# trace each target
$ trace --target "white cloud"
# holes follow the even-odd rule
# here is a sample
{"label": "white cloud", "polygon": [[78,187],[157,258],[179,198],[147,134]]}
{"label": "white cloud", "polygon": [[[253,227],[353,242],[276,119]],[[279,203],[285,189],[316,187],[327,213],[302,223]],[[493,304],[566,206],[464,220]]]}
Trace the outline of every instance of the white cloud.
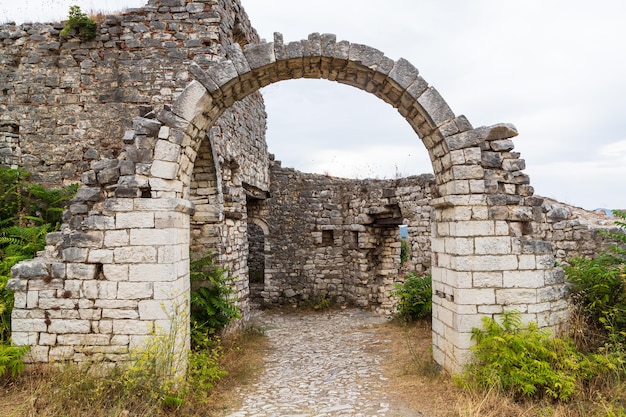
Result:
{"label": "white cloud", "polygon": [[[404,57],[414,64],[428,82],[435,86],[456,114],[465,114],[475,126],[507,122],[515,124],[521,134],[515,140],[516,150],[521,152],[537,193],[587,208],[602,206],[626,208],[626,165],[622,146],[626,129],[626,56],[624,52],[626,1],[606,0],[594,4],[581,0],[528,0],[522,1],[480,0],[388,0],[384,2],[361,0],[318,0],[312,3],[290,0],[240,0],[262,38],[272,41],[274,31],[283,32],[286,41],[303,39],[311,32],[334,33],[340,38],[378,48],[392,59]],[[425,151],[405,121],[389,106],[359,91],[324,81],[312,84],[289,81],[270,86],[264,90],[269,118],[268,144],[270,148],[284,164],[305,171],[310,167],[337,175],[391,177],[410,143],[425,159]],[[65,17],[70,4],[78,4],[84,9],[117,9],[142,5],[142,0],[0,0],[0,20],[59,20]],[[433,171],[426,160],[415,164],[418,173]]]}

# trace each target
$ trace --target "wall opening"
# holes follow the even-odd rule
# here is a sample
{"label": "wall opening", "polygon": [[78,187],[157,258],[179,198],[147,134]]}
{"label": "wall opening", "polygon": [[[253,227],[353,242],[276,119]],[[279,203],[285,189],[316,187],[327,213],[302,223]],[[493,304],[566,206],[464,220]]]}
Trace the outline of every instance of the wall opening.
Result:
{"label": "wall opening", "polygon": [[263,229],[253,222],[249,221],[247,225],[248,237],[248,253],[247,260],[249,272],[249,278],[250,300],[252,304],[260,304],[262,301],[262,293],[264,289],[265,275],[265,235]]}

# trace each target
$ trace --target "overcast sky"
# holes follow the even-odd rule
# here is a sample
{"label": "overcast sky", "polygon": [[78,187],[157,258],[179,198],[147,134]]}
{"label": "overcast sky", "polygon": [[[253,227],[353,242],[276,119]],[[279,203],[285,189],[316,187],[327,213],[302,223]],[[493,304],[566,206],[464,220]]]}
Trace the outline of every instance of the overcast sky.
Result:
{"label": "overcast sky", "polygon": [[[338,38],[375,47],[394,59],[405,58],[417,67],[424,78],[439,91],[455,113],[466,115],[475,127],[503,122],[513,123],[521,134],[514,139],[537,194],[589,209],[601,207],[626,209],[626,3],[622,0],[599,0],[595,2],[572,0],[388,0],[384,2],[363,0],[319,0],[312,2],[293,0],[241,0],[261,38],[271,41],[275,31],[283,33],[286,42],[306,38],[310,32],[335,33]],[[395,109],[375,97],[354,88],[323,80],[295,80],[274,84],[263,89],[268,115],[268,143],[270,149],[283,164],[307,172],[326,173],[337,176],[386,178],[432,172],[426,152],[418,137]],[[0,20],[59,20],[65,16],[70,4],[79,4],[83,9],[112,10],[143,5],[141,0],[0,0]]]}

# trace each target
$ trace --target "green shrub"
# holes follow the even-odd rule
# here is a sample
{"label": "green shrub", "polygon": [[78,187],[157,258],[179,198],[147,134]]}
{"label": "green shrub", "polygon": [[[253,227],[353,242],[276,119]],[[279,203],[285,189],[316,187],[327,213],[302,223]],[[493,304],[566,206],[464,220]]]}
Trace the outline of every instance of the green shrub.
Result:
{"label": "green shrub", "polygon": [[408,321],[415,320],[430,315],[432,311],[432,280],[430,275],[424,276],[418,276],[414,273],[408,273],[404,278],[404,283],[394,283],[394,289],[391,294],[399,299],[396,308],[398,316]]}
{"label": "green shrub", "polygon": [[467,366],[464,372],[455,378],[458,383],[465,388],[495,389],[521,397],[532,397],[541,398],[546,396],[557,400],[568,401],[577,393],[578,387],[592,379],[599,374],[608,370],[609,365],[604,357],[597,355],[584,356],[571,343],[559,338],[550,337],[549,332],[539,329],[536,324],[531,322],[526,326],[522,326],[520,312],[508,311],[503,314],[501,324],[489,317],[483,317],[483,329],[473,328],[471,337],[476,343],[472,348],[476,360]]}
{"label": "green shrub", "polygon": [[0,168],[0,343],[7,343],[10,336],[10,317],[13,304],[13,292],[5,290],[6,283],[10,278],[10,270],[12,266],[23,260],[32,258],[45,247],[45,237],[47,233],[59,227],[65,205],[75,194],[78,186],[74,185],[58,189],[46,189],[39,185],[30,182],[30,173],[22,169]]}
{"label": "green shrub", "polygon": [[405,239],[401,239],[400,243],[401,243],[400,257],[400,261],[401,265],[408,261],[410,258],[411,250],[409,242]]}
{"label": "green shrub", "polygon": [[0,378],[8,376],[14,377],[24,369],[24,362],[21,360],[22,356],[28,352],[29,348],[28,346],[19,346],[19,347],[4,345],[0,344]]}
{"label": "green shrub", "polygon": [[[588,317],[592,326],[603,331],[606,338],[605,342],[610,344],[609,348],[621,350],[626,342],[626,249],[617,245],[612,245],[608,251],[601,252],[593,259],[576,258],[569,260],[570,265],[564,267],[568,280],[571,284],[570,289],[575,303],[580,311]],[[615,224],[621,228],[623,232],[613,233],[602,233],[620,242],[626,243],[626,223],[622,220],[617,220]],[[626,211],[615,211],[616,216],[620,219],[626,219]]]}
{"label": "green shrub", "polygon": [[231,298],[235,291],[230,284],[234,278],[228,275],[228,270],[215,265],[212,255],[208,253],[207,255],[190,263],[192,289],[190,293],[191,311],[191,333],[192,349],[212,347],[212,339],[233,320],[241,317],[236,303],[237,299]]}
{"label": "green shrub", "polygon": [[61,37],[77,36],[82,40],[86,41],[93,40],[97,34],[97,24],[94,20],[89,18],[85,13],[82,13],[80,7],[75,5],[70,7],[70,9],[67,23],[60,33]]}

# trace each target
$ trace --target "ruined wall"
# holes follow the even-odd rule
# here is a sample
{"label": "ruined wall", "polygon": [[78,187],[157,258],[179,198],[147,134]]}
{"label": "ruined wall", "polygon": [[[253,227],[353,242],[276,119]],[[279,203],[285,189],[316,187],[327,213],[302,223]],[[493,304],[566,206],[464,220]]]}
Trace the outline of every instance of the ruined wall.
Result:
{"label": "ruined wall", "polygon": [[[14,343],[32,345],[29,361],[105,359],[122,361],[131,349],[147,341],[152,333],[169,327],[172,314],[185,313],[189,284],[190,249],[212,250],[218,254],[218,262],[240,278],[236,283],[243,301],[247,295],[247,266],[239,251],[246,251],[245,187],[267,191],[269,186],[268,155],[264,139],[265,113],[262,98],[258,92],[233,105],[213,124],[198,127],[193,138],[181,132],[179,117],[181,92],[192,80],[188,66],[193,63],[205,68],[224,58],[229,47],[258,41],[237,1],[215,1],[153,0],[144,8],[132,9],[118,16],[109,16],[100,24],[98,37],[91,42],[59,38],[60,25],[3,25],[0,30],[0,164],[26,167],[43,185],[59,185],[81,179],[82,186],[64,216],[64,230],[48,235],[46,252],[14,269],[10,289],[15,291],[12,331]],[[181,165],[193,179],[185,193],[173,177]],[[179,153],[192,140],[203,145]],[[208,241],[201,232],[208,229]]]}
{"label": "ruined wall", "polygon": [[331,301],[348,302],[364,307],[388,311],[392,305],[389,295],[393,283],[400,280],[400,249],[399,224],[408,224],[413,256],[408,269],[427,272],[430,267],[430,196],[433,179],[432,174],[395,180],[351,180],[298,172],[293,169],[281,168],[280,163],[274,162],[271,167],[271,196],[256,208],[252,208],[248,216],[260,218],[267,222],[269,231],[264,238],[269,250],[265,255],[265,284],[262,295],[266,303],[313,303],[325,298]]}
{"label": "ruined wall", "polygon": [[[255,265],[249,267],[258,274],[263,274],[264,283],[253,296],[269,304],[287,304],[314,303],[323,298],[341,302],[347,301],[363,307],[378,309],[383,311],[391,305],[389,294],[391,283],[401,281],[405,272],[430,273],[431,261],[430,247],[433,179],[431,174],[392,180],[353,180],[313,174],[306,174],[290,168],[282,168],[279,161],[271,164],[271,198],[258,204],[248,206],[249,219],[262,219],[270,225],[267,234],[249,233],[251,255],[248,259],[255,259]],[[564,264],[569,258],[581,256],[590,257],[611,243],[597,231],[612,228],[613,221],[606,216],[540,197],[535,197],[543,201],[536,210],[536,219],[529,228],[534,228],[535,235],[551,244],[557,261]],[[399,236],[397,227],[393,221],[376,225],[376,215],[383,215],[382,219],[393,219],[397,215],[408,228],[408,241],[411,246],[411,258],[405,265],[399,265]],[[399,212],[393,213],[393,206],[398,206]]]}
{"label": "ruined wall", "polygon": [[[204,67],[224,58],[233,43],[241,45],[258,42],[258,38],[239,2],[227,0],[150,0],[144,8],[132,9],[115,16],[108,16],[100,23],[96,40],[83,42],[76,38],[63,39],[59,34],[64,24],[0,25],[0,165],[14,167],[21,166],[31,172],[33,180],[48,186],[56,186],[84,180],[83,174],[116,177],[134,172],[129,166],[102,165],[100,160],[127,157],[144,173],[149,171],[153,155],[154,139],[125,137],[125,132],[133,127],[133,119],[140,116],[154,117],[152,112],[170,104],[193,78],[187,68],[192,61]],[[201,153],[196,163],[199,168],[190,197],[197,206],[196,215],[192,220],[192,250],[202,253],[210,250],[217,254],[219,262],[229,267],[234,275],[247,276],[247,268],[233,248],[245,248],[246,223],[240,219],[245,211],[242,183],[267,191],[269,179],[267,166],[268,154],[265,139],[265,109],[260,93],[254,93],[228,109],[210,131],[211,143],[209,151]],[[224,212],[224,191],[229,213],[238,213],[235,219],[224,224],[224,217],[206,214]],[[242,298],[247,290],[243,283],[238,283]],[[207,170],[212,171],[210,179],[206,180]]]}
{"label": "ruined wall", "polygon": [[[225,56],[227,47],[235,42],[243,44],[259,41],[238,1],[220,0],[201,0],[193,2],[182,0],[151,0],[145,8],[131,9],[119,15],[109,16],[100,24],[97,39],[84,43],[76,38],[63,39],[59,34],[64,24],[26,24],[19,26],[8,24],[0,26],[0,128],[0,164],[23,167],[33,173],[33,179],[49,186],[79,181],[82,173],[90,169],[92,162],[104,158],[116,157],[124,148],[121,138],[132,125],[132,117],[144,115],[154,108],[170,103],[192,79],[187,68],[192,61],[205,66]],[[258,140],[258,133],[241,135],[241,130],[252,125],[256,131],[264,131],[264,111],[260,94],[256,94],[232,107],[218,123],[222,131],[218,138],[227,141],[236,136],[241,140]],[[256,143],[241,147],[219,143],[220,151],[225,158],[249,158],[243,174],[251,177],[246,181],[258,185],[267,183],[267,176],[258,176],[264,170],[252,158],[264,162],[267,153]]]}

